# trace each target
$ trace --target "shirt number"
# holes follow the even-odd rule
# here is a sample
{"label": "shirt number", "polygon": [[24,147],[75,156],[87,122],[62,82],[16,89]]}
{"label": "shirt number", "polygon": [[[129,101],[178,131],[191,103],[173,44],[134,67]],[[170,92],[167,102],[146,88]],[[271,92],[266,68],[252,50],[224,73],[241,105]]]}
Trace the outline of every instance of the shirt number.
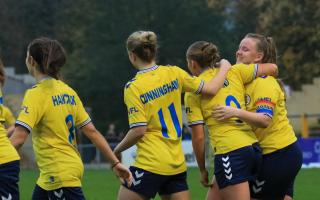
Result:
{"label": "shirt number", "polygon": [[[174,125],[177,135],[178,138],[182,137],[181,136],[181,127],[179,121],[174,105],[174,103],[171,103],[168,108],[171,116],[172,122]],[[162,107],[160,110],[159,108],[158,114],[162,130],[162,134],[165,138],[169,138],[167,125],[166,124],[164,119]]]}
{"label": "shirt number", "polygon": [[66,118],[65,121],[69,131],[69,135],[68,140],[70,144],[74,144],[75,134],[75,129],[73,117],[70,113]]}

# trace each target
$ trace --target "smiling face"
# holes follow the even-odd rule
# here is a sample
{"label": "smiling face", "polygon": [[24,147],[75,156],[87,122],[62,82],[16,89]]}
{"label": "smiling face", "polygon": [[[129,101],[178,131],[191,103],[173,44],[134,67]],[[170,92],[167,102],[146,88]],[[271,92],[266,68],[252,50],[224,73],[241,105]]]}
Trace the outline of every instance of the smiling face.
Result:
{"label": "smiling face", "polygon": [[236,54],[237,63],[242,63],[246,64],[255,63],[260,63],[263,57],[263,53],[258,51],[257,48],[257,44],[255,43],[259,42],[255,39],[251,38],[244,38],[241,42],[237,51]]}

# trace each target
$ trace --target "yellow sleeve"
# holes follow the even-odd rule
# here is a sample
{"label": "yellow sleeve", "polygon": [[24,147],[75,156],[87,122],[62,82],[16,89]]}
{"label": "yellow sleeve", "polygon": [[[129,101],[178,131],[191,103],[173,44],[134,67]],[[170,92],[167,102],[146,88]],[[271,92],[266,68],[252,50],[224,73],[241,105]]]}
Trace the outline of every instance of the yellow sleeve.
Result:
{"label": "yellow sleeve", "polygon": [[20,125],[26,128],[31,132],[34,126],[39,122],[42,117],[44,112],[43,105],[43,104],[39,98],[39,94],[38,96],[34,91],[28,90],[26,93],[22,104],[20,113],[16,122],[16,124]]}
{"label": "yellow sleeve", "polygon": [[4,114],[5,122],[7,126],[10,126],[15,124],[15,120],[16,120],[13,114],[9,108],[5,106],[4,105],[3,110]]}
{"label": "yellow sleeve", "polygon": [[178,67],[176,67],[180,78],[180,81],[182,85],[182,91],[185,92],[190,92],[198,94],[201,93],[202,89],[204,85],[204,81],[197,77],[189,75],[189,74],[180,68]]}
{"label": "yellow sleeve", "polygon": [[77,94],[75,94],[76,102],[77,110],[76,108],[77,112],[75,118],[75,124],[78,128],[82,128],[83,127],[91,122],[91,119],[85,109],[82,103],[82,102]]}
{"label": "yellow sleeve", "polygon": [[254,92],[253,97],[253,102],[257,113],[263,113],[271,118],[272,118],[274,114],[274,110],[279,97],[278,98],[279,93],[278,92],[275,88],[274,81],[271,80],[266,78],[258,78]]}
{"label": "yellow sleeve", "polygon": [[124,91],[124,101],[127,107],[128,116],[129,126],[131,128],[139,126],[146,126],[147,124],[147,119],[146,114],[144,108],[144,106],[140,100],[140,96],[138,90],[133,85],[127,84]]}
{"label": "yellow sleeve", "polygon": [[201,109],[200,102],[200,96],[196,94],[188,92],[185,95],[185,106],[188,123],[189,126],[200,124],[204,124],[204,121]]}
{"label": "yellow sleeve", "polygon": [[258,67],[260,65],[256,64],[248,64],[250,65],[242,64],[235,64],[237,65],[233,65],[232,69],[233,68],[239,73],[241,78],[243,82],[243,84],[245,84],[249,83],[255,79],[257,75]]}

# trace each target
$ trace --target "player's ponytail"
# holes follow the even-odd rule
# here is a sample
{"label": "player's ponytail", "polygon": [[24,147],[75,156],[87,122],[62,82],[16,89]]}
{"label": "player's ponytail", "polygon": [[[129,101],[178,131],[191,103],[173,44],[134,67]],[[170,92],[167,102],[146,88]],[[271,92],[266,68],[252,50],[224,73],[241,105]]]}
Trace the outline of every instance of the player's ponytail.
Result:
{"label": "player's ponytail", "polygon": [[210,42],[204,41],[198,41],[190,45],[190,46],[187,51],[187,55],[186,53],[187,58],[193,60],[197,62],[201,68],[210,67],[217,67],[217,64],[216,64],[220,59],[219,51],[218,50],[217,46]]}
{"label": "player's ponytail", "polygon": [[140,59],[146,62],[150,62],[154,60],[155,60],[157,51],[157,37],[155,33],[150,31],[136,31],[129,36],[126,43],[127,46],[127,50],[132,52],[136,54]]}
{"label": "player's ponytail", "polygon": [[60,43],[56,40],[55,40],[48,38],[42,37],[40,38],[34,39],[28,46],[29,55],[33,57],[33,59],[37,62],[38,66],[38,70],[42,73],[57,79],[59,79],[60,75],[60,71],[61,67],[65,64],[66,60],[66,54],[64,49]]}

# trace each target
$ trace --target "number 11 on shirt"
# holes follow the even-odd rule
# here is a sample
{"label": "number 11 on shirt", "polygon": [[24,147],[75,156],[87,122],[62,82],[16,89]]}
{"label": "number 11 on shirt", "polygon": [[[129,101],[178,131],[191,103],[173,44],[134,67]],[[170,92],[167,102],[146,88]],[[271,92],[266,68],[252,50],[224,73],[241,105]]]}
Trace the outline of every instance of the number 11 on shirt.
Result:
{"label": "number 11 on shirt", "polygon": [[[175,108],[174,103],[171,103],[168,108],[171,116],[172,122],[174,125],[177,135],[178,138],[182,137],[181,136],[182,131],[181,128],[177,114]],[[163,108],[159,109],[158,114],[160,121],[162,129],[162,134],[165,138],[169,138],[167,125],[166,125],[163,114]]]}

